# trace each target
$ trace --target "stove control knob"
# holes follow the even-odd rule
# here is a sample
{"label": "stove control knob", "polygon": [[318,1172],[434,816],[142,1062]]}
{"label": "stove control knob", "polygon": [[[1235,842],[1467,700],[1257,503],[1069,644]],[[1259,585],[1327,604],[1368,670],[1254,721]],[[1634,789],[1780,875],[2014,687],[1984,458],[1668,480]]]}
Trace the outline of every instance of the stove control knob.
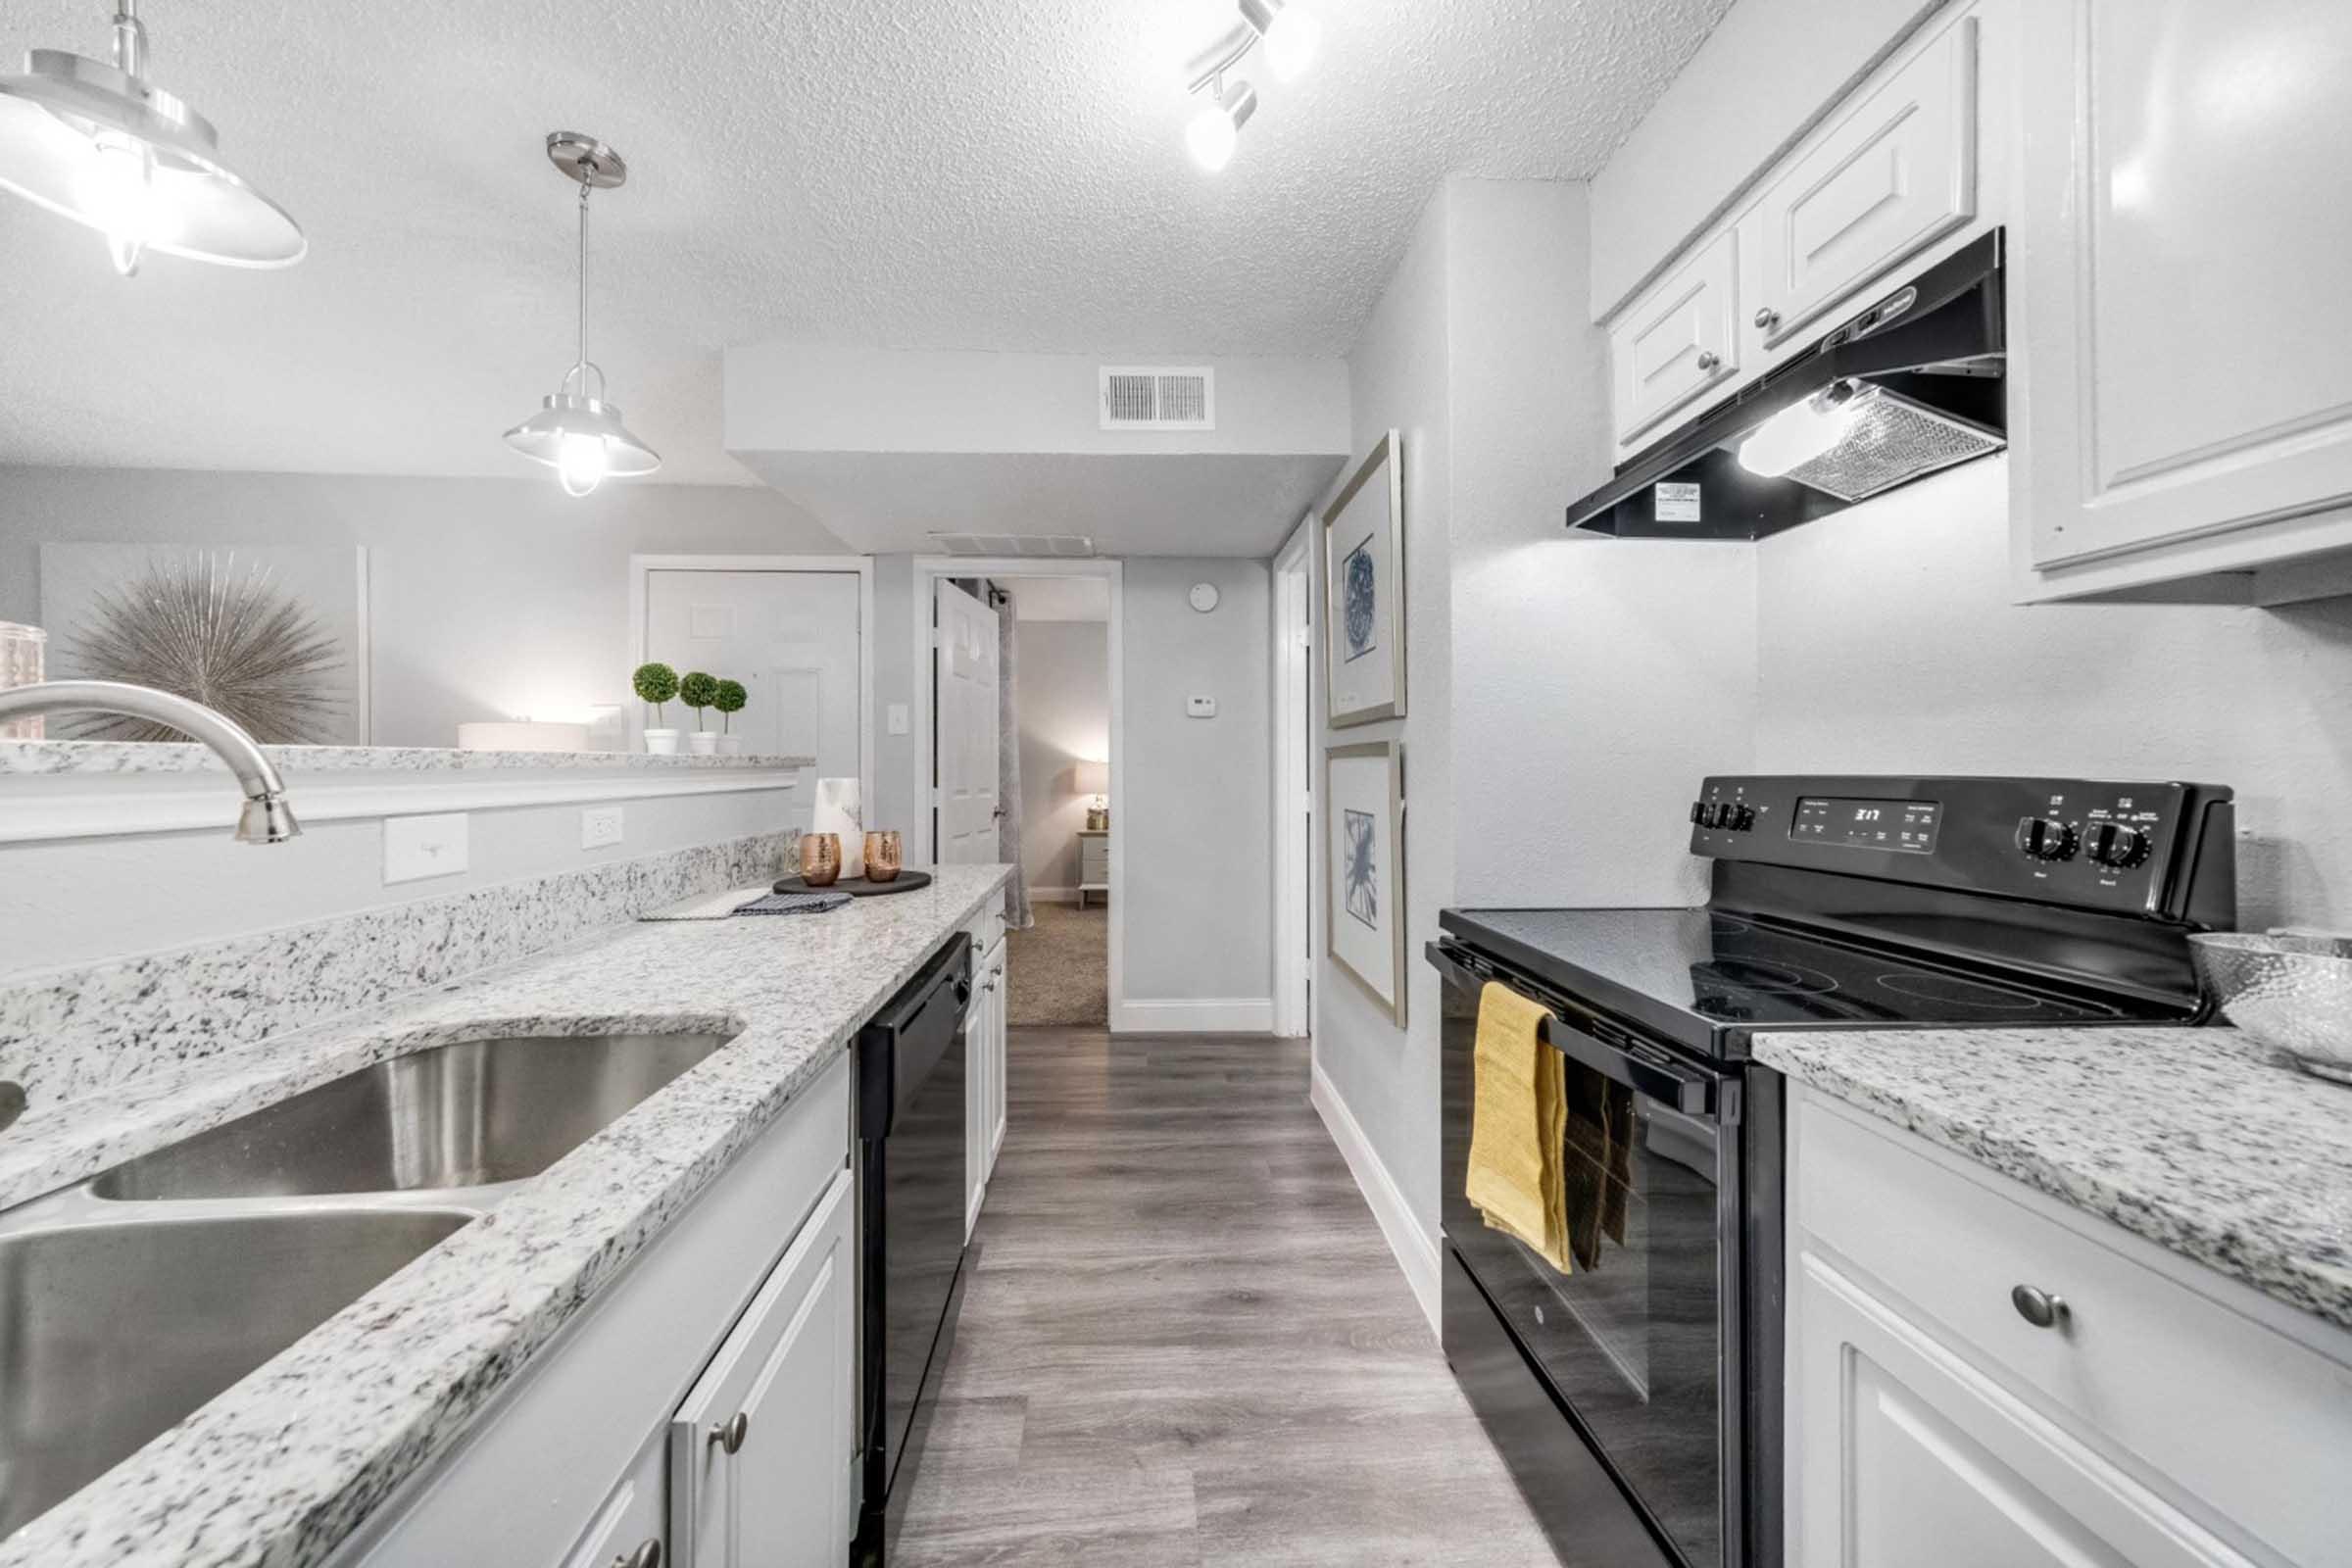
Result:
{"label": "stove control knob", "polygon": [[2092,822],[2083,829],[2083,848],[2090,860],[2112,869],[2128,869],[2137,865],[2146,859],[2152,846],[2145,831],[2125,824],[2110,822]]}
{"label": "stove control knob", "polygon": [[1711,824],[1712,808],[1706,802],[1694,802],[1690,808],[1690,819],[1692,824],[1703,827]]}
{"label": "stove control knob", "polygon": [[2078,836],[2073,826],[2058,819],[2033,816],[2020,819],[2015,838],[2018,849],[2025,855],[2041,861],[2061,861],[2073,858],[2078,846]]}
{"label": "stove control knob", "polygon": [[1737,831],[1747,831],[1753,828],[1755,816],[1753,808],[1743,804],[1733,804],[1726,808],[1730,814],[1725,825]]}

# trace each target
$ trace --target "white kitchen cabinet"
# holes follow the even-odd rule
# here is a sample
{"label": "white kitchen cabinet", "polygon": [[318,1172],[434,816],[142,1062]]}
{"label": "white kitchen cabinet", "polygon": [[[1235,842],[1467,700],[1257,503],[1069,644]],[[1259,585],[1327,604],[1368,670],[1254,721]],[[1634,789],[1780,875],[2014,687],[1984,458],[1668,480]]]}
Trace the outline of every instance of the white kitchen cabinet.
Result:
{"label": "white kitchen cabinet", "polygon": [[1739,302],[1753,369],[1762,369],[1773,349],[1801,347],[1834,321],[1834,313],[1896,265],[1969,223],[1976,214],[1977,21],[1967,16],[1945,28],[1890,77],[1842,112],[1782,172],[1771,177],[1740,223],[1743,288]]}
{"label": "white kitchen cabinet", "polygon": [[1738,235],[1729,229],[1685,260],[1633,304],[1609,331],[1616,439],[1632,446],[1656,432],[1668,418],[1713,389],[1725,385],[1739,376],[1741,337],[1738,323]]}
{"label": "white kitchen cabinet", "polygon": [[966,1015],[967,1105],[966,1128],[966,1241],[975,1228],[1005,1128],[1005,1078],[1008,1028],[1006,948],[1000,919],[993,945],[984,950],[975,947],[972,993]]}
{"label": "white kitchen cabinet", "polygon": [[[1798,1085],[1789,1102],[1786,1453],[1787,1557],[1792,1568],[1934,1565],[2352,1564],[2352,1504],[2335,1474],[2352,1437],[2352,1336]],[[2011,1294],[2021,1286],[2065,1302],[2037,1323]]]}
{"label": "white kitchen cabinet", "polygon": [[664,1568],[669,1559],[666,1509],[667,1445],[665,1435],[649,1440],[629,1474],[616,1487],[578,1546],[564,1561],[564,1568]]}
{"label": "white kitchen cabinet", "polygon": [[2012,226],[2013,514],[2023,597],[2047,598],[2206,578],[2222,597],[2283,598],[2352,586],[2277,570],[2280,564],[2352,545],[2352,296],[2342,285],[2352,231],[2345,180],[2352,138],[2352,9],[2334,0],[2038,0],[2020,9],[2024,154],[2018,215]]}
{"label": "white kitchen cabinet", "polygon": [[848,1559],[852,1531],[852,1465],[856,1450],[855,1185],[845,1169],[678,1409],[669,1429],[671,1559],[677,1568],[840,1568]]}

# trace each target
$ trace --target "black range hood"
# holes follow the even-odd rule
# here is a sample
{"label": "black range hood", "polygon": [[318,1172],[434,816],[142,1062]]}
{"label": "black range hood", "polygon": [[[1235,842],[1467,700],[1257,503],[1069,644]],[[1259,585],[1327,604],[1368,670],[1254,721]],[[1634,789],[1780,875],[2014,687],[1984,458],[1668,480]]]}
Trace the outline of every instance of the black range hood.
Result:
{"label": "black range hood", "polygon": [[[1995,229],[1831,330],[1814,346],[1621,465],[1611,481],[1570,507],[1570,528],[1627,538],[1755,539],[1818,518],[2006,445],[2003,232]],[[1804,423],[1810,411],[1838,411],[1838,443],[1774,477],[1754,471],[1740,459],[1740,447],[1777,416]]]}

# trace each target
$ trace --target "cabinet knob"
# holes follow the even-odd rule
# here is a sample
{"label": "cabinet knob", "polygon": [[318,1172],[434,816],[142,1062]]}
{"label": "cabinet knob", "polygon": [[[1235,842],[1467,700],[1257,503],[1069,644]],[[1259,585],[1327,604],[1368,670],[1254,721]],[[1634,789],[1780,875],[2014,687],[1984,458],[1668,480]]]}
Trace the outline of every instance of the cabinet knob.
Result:
{"label": "cabinet knob", "polygon": [[748,1436],[749,1420],[747,1412],[739,1411],[724,1424],[713,1424],[709,1431],[709,1442],[721,1447],[726,1454],[732,1455],[740,1451]]}
{"label": "cabinet knob", "polygon": [[612,1568],[662,1568],[664,1554],[662,1544],[658,1537],[642,1543],[635,1550],[617,1555],[612,1561]]}
{"label": "cabinet knob", "polygon": [[1753,318],[1754,327],[1768,330],[1778,324],[1781,318],[1779,312],[1767,307],[1757,311]]}
{"label": "cabinet knob", "polygon": [[2013,1288],[2010,1298],[2020,1316],[2034,1327],[2045,1329],[2063,1327],[2071,1318],[2071,1309],[2063,1297],[2029,1285],[2021,1284]]}
{"label": "cabinet knob", "polygon": [[1721,363],[1720,357],[1712,351],[1703,351],[1696,357],[1696,367],[1703,371],[1713,371]]}

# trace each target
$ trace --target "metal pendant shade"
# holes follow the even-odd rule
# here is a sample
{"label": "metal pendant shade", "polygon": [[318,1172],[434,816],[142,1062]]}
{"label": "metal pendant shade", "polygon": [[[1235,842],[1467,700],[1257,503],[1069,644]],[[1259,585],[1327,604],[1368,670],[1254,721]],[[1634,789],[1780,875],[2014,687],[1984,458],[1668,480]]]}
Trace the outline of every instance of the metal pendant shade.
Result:
{"label": "metal pendant shade", "polygon": [[221,160],[216,128],[182,101],[145,81],[146,36],[131,0],[118,0],[113,65],[58,50],[32,50],[22,74],[0,76],[0,186],[108,235],[119,269],[128,274],[148,250],[226,266],[267,269],[290,266],[303,258],[308,244],[296,221]]}
{"label": "metal pendant shade", "polygon": [[592,492],[605,477],[634,477],[658,471],[662,461],[657,453],[627,429],[619,409],[607,400],[604,373],[588,357],[587,332],[588,202],[592,190],[616,188],[626,180],[626,164],[611,148],[591,137],[568,131],[550,134],[546,148],[551,162],[579,187],[579,239],[578,356],[556,392],[543,400],[542,410],[505,433],[508,445],[523,456],[557,468],[566,493],[578,497]]}

